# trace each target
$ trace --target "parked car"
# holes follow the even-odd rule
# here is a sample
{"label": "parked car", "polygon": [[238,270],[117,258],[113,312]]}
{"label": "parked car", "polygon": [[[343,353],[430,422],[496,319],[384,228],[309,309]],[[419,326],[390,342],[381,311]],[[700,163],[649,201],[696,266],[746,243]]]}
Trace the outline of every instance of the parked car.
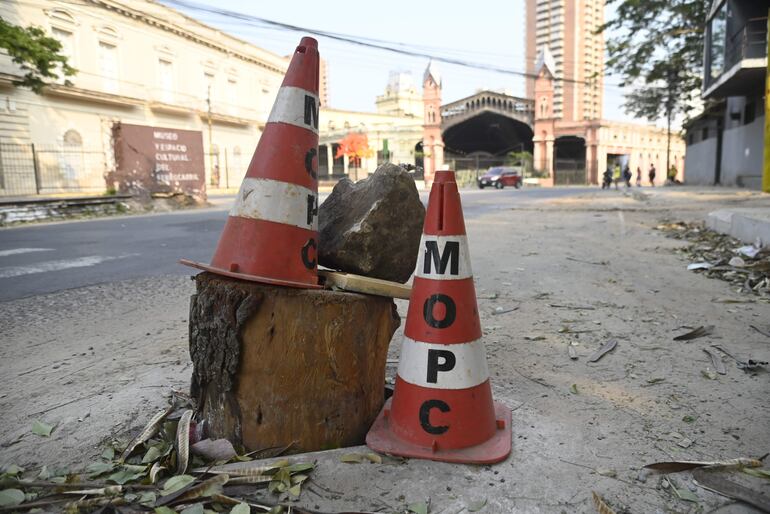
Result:
{"label": "parked car", "polygon": [[519,171],[512,167],[490,167],[484,175],[478,178],[478,187],[482,189],[487,186],[493,186],[498,189],[502,189],[506,186],[512,186],[516,188],[520,188],[522,183],[522,177]]}

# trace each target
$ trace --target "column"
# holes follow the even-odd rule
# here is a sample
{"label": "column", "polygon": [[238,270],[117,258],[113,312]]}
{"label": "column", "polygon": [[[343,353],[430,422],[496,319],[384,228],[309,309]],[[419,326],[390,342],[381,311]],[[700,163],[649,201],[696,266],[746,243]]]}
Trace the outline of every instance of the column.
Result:
{"label": "column", "polygon": [[327,175],[331,176],[333,173],[334,156],[331,143],[330,143],[326,145],[327,159]]}
{"label": "column", "polygon": [[545,168],[551,178],[554,178],[553,154],[554,152],[554,139],[550,138],[545,140]]}

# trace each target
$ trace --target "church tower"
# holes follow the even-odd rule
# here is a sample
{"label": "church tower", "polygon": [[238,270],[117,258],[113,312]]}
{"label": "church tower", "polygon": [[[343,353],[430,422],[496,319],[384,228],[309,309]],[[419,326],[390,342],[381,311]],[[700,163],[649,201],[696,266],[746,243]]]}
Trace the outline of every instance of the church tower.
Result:
{"label": "church tower", "polygon": [[430,189],[436,170],[443,168],[444,156],[444,145],[441,132],[441,77],[434,63],[430,61],[426,69],[423,78],[423,95],[424,113],[423,136],[424,170],[425,187]]}
{"label": "church tower", "polygon": [[536,78],[534,84],[534,92],[535,110],[533,134],[533,144],[534,148],[533,163],[535,169],[546,172],[553,177],[553,153],[554,149],[555,115],[554,73],[555,67],[554,60],[547,46],[544,46],[539,54],[536,66]]}

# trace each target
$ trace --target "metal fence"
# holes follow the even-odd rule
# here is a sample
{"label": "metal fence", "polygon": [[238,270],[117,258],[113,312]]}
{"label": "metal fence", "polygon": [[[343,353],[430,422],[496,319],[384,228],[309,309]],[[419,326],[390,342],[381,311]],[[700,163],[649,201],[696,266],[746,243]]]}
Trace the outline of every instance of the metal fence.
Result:
{"label": "metal fence", "polygon": [[455,179],[460,187],[472,187],[476,185],[478,177],[484,174],[488,168],[492,167],[509,165],[506,157],[496,157],[474,156],[472,157],[447,157],[444,162],[448,165],[448,168],[455,171]]}
{"label": "metal fence", "polygon": [[559,185],[583,185],[587,183],[586,178],[585,161],[569,159],[556,159],[554,163],[554,184]]}
{"label": "metal fence", "polygon": [[92,193],[105,191],[106,158],[103,150],[95,150],[64,146],[39,146],[32,144],[0,143],[0,196],[21,196],[68,192],[75,193]]}

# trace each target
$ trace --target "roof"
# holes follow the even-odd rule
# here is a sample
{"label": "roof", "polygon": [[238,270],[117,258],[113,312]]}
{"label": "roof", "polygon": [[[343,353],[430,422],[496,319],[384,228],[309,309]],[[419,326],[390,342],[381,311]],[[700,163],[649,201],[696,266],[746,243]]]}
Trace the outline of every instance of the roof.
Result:
{"label": "roof", "polygon": [[423,79],[423,83],[428,80],[429,77],[433,79],[436,84],[440,86],[442,85],[441,79],[441,75],[435,63],[431,59],[424,73]]}
{"label": "roof", "polygon": [[548,45],[543,45],[538,55],[535,68],[535,73],[539,74],[542,67],[545,66],[546,68],[552,76],[555,76],[556,71],[556,67],[555,60],[549,49]]}

